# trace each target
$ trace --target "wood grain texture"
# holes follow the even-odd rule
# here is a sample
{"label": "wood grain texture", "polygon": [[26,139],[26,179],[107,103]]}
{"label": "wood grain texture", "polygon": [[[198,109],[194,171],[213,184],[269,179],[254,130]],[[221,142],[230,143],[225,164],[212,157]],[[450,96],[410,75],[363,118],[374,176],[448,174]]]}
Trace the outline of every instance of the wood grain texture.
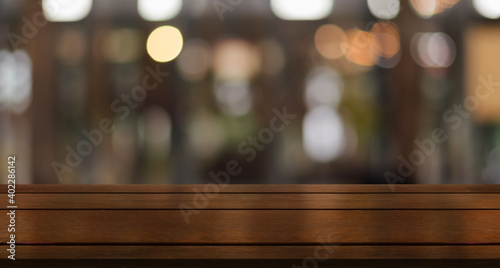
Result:
{"label": "wood grain texture", "polygon": [[[85,193],[79,194],[64,194],[16,194],[16,201],[19,209],[139,209],[178,209],[181,204],[200,209],[352,209],[462,209],[500,209],[500,194],[386,194],[333,194],[329,193],[315,194],[218,194],[206,199],[203,195],[191,194],[90,194]],[[9,200],[5,199],[1,207],[6,207]]]}
{"label": "wood grain texture", "polygon": [[[280,268],[316,267],[310,262],[305,263],[299,260],[264,260],[247,259],[245,260],[233,259],[179,260],[132,260],[128,259],[112,260],[78,259],[76,260],[16,260],[14,265],[12,261],[0,260],[0,267],[52,268],[66,267],[77,268],[146,268],[177,268],[181,267],[186,268],[256,268]],[[426,260],[422,259],[400,260],[336,260],[330,259],[325,261],[319,262],[317,267],[323,268],[386,268],[391,267],[420,268],[499,268],[499,260]]]}
{"label": "wood grain texture", "polygon": [[[396,185],[394,193],[387,185],[228,185],[209,198],[202,197],[204,185],[19,185],[16,190],[16,238],[18,259],[162,259],[166,261],[191,260],[302,260],[313,257],[317,250],[329,251],[328,260],[383,259],[403,260],[474,259],[500,260],[500,190],[499,186],[457,185]],[[0,233],[0,258],[6,259],[8,233],[4,231]],[[1,207],[0,226],[8,226],[5,199]],[[197,210],[179,210],[179,204],[191,207]],[[189,223],[184,219],[189,212]]]}
{"label": "wood grain texture", "polygon": [[[147,246],[133,245],[129,246],[105,245],[77,246],[52,246],[48,245],[42,246],[20,245],[18,259],[173,259],[197,259],[201,260],[210,259],[253,259],[257,255],[261,259],[286,259],[301,260],[317,256],[318,260],[325,259],[409,259],[453,259],[458,255],[462,259],[499,259],[500,253],[500,246],[411,246],[386,246],[382,245],[374,246],[359,246],[337,245],[331,246],[327,245],[321,246],[235,246],[167,246],[163,245],[153,246]],[[0,246],[0,250],[5,251],[8,246]]]}
{"label": "wood grain texture", "polygon": [[[319,210],[206,210],[190,217],[190,224],[186,223],[180,211],[175,210],[17,210],[18,225],[16,235],[18,243],[75,244],[101,243],[122,244],[254,244],[318,244],[321,240],[331,236],[332,243],[365,243],[376,244],[389,243],[420,244],[431,243],[435,244],[500,243],[500,211],[496,210]],[[0,226],[8,226],[7,217],[1,217]],[[6,243],[7,233],[2,233],[0,237],[2,243]]]}

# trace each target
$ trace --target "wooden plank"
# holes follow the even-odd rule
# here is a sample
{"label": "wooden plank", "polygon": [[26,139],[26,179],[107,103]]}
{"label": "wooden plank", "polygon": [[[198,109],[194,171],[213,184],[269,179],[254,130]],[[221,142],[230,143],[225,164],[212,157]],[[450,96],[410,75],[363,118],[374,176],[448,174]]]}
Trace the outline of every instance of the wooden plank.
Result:
{"label": "wooden plank", "polygon": [[[220,194],[207,198],[201,194],[120,194],[16,194],[16,203],[19,209],[178,209],[181,204],[187,205],[194,208],[207,209],[500,209],[500,194],[370,194],[230,194]],[[8,204],[6,198],[0,208],[4,210]]]}
{"label": "wooden plank", "polygon": [[[76,244],[97,243],[120,244],[298,244],[317,244],[320,238],[330,236],[332,243],[354,243],[377,244],[393,243],[414,244],[460,244],[477,243],[481,244],[500,243],[500,211],[496,210],[309,210],[213,210],[198,211],[199,215],[192,215],[188,225],[179,210],[17,210],[16,238],[19,244],[43,243]],[[7,226],[7,217],[4,213],[0,219],[0,226]],[[0,239],[3,244],[7,241],[7,232],[1,232]]]}
{"label": "wooden plank", "polygon": [[[320,261],[326,259],[451,259],[500,259],[500,246],[496,245],[492,246],[412,246],[345,246],[341,245],[335,246],[322,245],[312,246],[142,246],[138,245],[120,246],[99,245],[81,246],[53,246],[47,245],[41,246],[21,245],[16,248],[16,255],[18,259],[202,259],[287,259],[302,260],[308,258],[316,258]],[[6,252],[7,246],[0,246],[0,252]]]}
{"label": "wooden plank", "polygon": [[[17,255],[19,259],[88,259],[162,259],[166,261],[189,259],[204,261],[200,267],[205,267],[205,259],[221,260],[265,260],[266,264],[275,259],[302,261],[313,256],[316,249],[331,250],[329,260],[351,261],[364,258],[370,262],[357,267],[373,267],[373,259],[428,259],[483,259],[500,260],[500,188],[474,185],[397,185],[394,193],[385,185],[228,185],[206,203],[198,200],[204,210],[198,210],[189,217],[189,225],[185,220],[178,204],[194,207],[193,202],[206,185],[200,185],[18,185],[16,197],[16,225]],[[7,232],[0,232],[1,251],[6,252]],[[4,203],[0,226],[8,226]],[[318,263],[323,267],[329,267],[326,261]],[[329,245],[321,247],[328,236]],[[234,263],[225,263],[229,267],[234,267]],[[437,262],[428,262],[433,267]],[[408,267],[407,261],[401,266]]]}
{"label": "wooden plank", "polygon": [[[90,267],[95,268],[142,268],[146,267],[151,268],[232,268],[236,267],[241,268],[253,268],[257,267],[262,268],[293,267],[316,267],[313,263],[309,262],[304,263],[299,260],[195,260],[93,260],[24,260],[20,259],[13,262],[10,260],[0,260],[0,267],[47,268],[61,267],[82,268],[86,268]],[[498,268],[500,265],[500,260],[328,260],[317,263],[317,267],[326,268],[382,268],[393,267],[416,268],[479,268]]]}
{"label": "wooden plank", "polygon": [[[444,194],[457,193],[500,193],[500,185],[410,185],[398,184],[390,186],[385,184],[377,185],[321,185],[224,185],[219,188],[221,192],[228,193],[394,193],[440,193]],[[45,185],[17,185],[16,193],[105,193],[109,194],[114,193],[193,193],[193,191],[204,191],[205,185],[69,185],[47,184]],[[0,191],[7,192],[7,186],[5,185],[0,185]]]}

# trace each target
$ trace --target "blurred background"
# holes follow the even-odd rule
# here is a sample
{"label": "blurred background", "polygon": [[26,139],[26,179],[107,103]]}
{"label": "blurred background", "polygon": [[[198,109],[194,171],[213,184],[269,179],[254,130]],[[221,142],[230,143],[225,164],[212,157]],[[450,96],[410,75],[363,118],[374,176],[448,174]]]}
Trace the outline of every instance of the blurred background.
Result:
{"label": "blurred background", "polygon": [[1,183],[7,183],[7,156],[16,155],[17,183],[116,184],[135,183],[182,184],[205,183],[215,180],[210,174],[230,174],[230,183],[357,183],[495,184],[500,182],[500,29],[500,1],[491,0],[177,0],[0,0],[0,155]]}

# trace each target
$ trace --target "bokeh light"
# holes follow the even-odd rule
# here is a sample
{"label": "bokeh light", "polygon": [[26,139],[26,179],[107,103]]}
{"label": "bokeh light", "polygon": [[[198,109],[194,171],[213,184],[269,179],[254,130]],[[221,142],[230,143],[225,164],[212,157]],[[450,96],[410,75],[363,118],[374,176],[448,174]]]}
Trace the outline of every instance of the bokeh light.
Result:
{"label": "bokeh light", "polygon": [[312,108],[321,105],[327,105],[331,107],[336,107],[339,103],[342,95],[343,87],[343,82],[341,76],[335,71],[328,67],[317,67],[310,72],[306,80],[305,95],[305,101],[308,108]]}
{"label": "bokeh light", "polygon": [[473,0],[473,3],[474,7],[478,13],[487,18],[492,19],[496,19],[500,18],[500,1],[496,0]]}
{"label": "bokeh light", "polygon": [[388,22],[378,22],[373,25],[370,31],[374,39],[378,41],[373,43],[374,50],[376,54],[382,57],[391,58],[399,52],[400,48],[400,38],[397,27],[394,23]]}
{"label": "bokeh light", "polygon": [[344,31],[339,27],[335,25],[330,24],[326,24],[317,29],[315,36],[315,46],[318,52],[324,57],[328,59],[334,60],[339,58],[343,56],[343,54],[340,46],[345,37]]}
{"label": "bokeh light", "polygon": [[393,19],[399,14],[400,10],[400,1],[398,0],[368,0],[367,2],[370,12],[376,17],[380,19],[387,20],[389,20]]}
{"label": "bokeh light", "polygon": [[217,119],[217,118],[206,111],[202,110],[194,115],[188,127],[188,133],[189,143],[191,144],[191,148],[196,154],[198,156],[203,159],[212,157],[220,151],[227,137],[222,125]]}
{"label": "bokeh light", "polygon": [[454,61],[456,54],[456,46],[452,39],[447,34],[440,32],[434,33],[418,33],[413,36],[411,42],[411,53],[414,60],[420,65],[426,68],[440,68],[449,67]]}
{"label": "bokeh light", "polygon": [[58,0],[42,0],[42,6],[44,15],[48,21],[59,22],[65,22],[78,21],[83,19],[88,16],[92,8],[92,0],[66,0],[62,1]]}
{"label": "bokeh light", "polygon": [[398,27],[394,23],[387,21],[380,21],[373,25],[370,31],[373,39],[376,40],[373,44],[374,53],[379,57],[377,63],[378,66],[385,68],[393,68],[399,62],[401,55],[400,39]]}
{"label": "bokeh light", "polygon": [[410,0],[411,5],[413,9],[420,17],[425,18],[429,18],[446,10],[456,5],[460,0]]}
{"label": "bokeh light", "polygon": [[22,113],[28,106],[31,100],[32,86],[32,64],[30,56],[23,50],[18,50],[13,53],[6,50],[0,50],[0,109],[7,109],[7,108],[16,113]]}
{"label": "bokeh light", "polygon": [[438,9],[438,0],[412,0],[410,1],[412,5],[412,6],[419,16],[426,18],[428,18],[432,16],[437,13]]}
{"label": "bokeh light", "polygon": [[181,32],[176,28],[172,26],[161,26],[153,31],[149,36],[147,42],[147,50],[149,54],[155,61],[160,62],[167,62],[171,61],[177,57],[181,51],[183,46],[183,38]]}
{"label": "bokeh light", "polygon": [[340,117],[333,109],[326,106],[319,106],[312,109],[305,115],[303,123],[303,143],[306,154],[313,160],[317,162],[325,163],[339,157],[343,153],[345,142],[345,134],[343,122]]}
{"label": "bokeh light", "polygon": [[138,0],[137,6],[139,14],[144,20],[151,21],[162,21],[172,19],[180,13],[182,6],[182,0]]}
{"label": "bokeh light", "polygon": [[217,101],[224,112],[237,116],[245,115],[249,112],[252,106],[252,98],[250,90],[250,83],[243,81],[230,81],[226,82],[222,82],[216,83],[214,88]]}
{"label": "bokeh light", "polygon": [[378,41],[369,33],[356,28],[355,28],[349,30],[346,32],[344,40],[341,45],[342,51],[345,57],[350,61],[356,64],[363,66],[373,66],[378,60],[379,56],[375,52],[375,47],[374,42]]}
{"label": "bokeh light", "polygon": [[261,62],[258,50],[254,45],[245,40],[244,39],[233,39],[227,39],[217,42],[214,49],[214,70],[217,77],[223,80],[247,80],[255,75],[259,69]]}
{"label": "bokeh light", "polygon": [[322,19],[326,17],[331,13],[333,8],[334,2],[333,0],[306,0],[308,1],[300,0],[271,0],[271,8],[274,14],[279,18],[285,20],[317,20]]}
{"label": "bokeh light", "polygon": [[171,120],[165,109],[159,106],[154,105],[146,108],[143,112],[139,122],[139,133],[140,143],[147,152],[154,155],[166,155],[170,148],[171,132]]}

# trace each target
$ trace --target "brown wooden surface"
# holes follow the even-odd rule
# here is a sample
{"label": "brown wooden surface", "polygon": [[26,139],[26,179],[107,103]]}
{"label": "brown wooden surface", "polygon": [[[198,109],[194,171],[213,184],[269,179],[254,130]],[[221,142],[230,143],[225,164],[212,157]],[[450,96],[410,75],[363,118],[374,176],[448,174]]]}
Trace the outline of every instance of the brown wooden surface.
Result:
{"label": "brown wooden surface", "polygon": [[[259,260],[301,260],[314,257],[315,250],[329,251],[328,260],[385,259],[405,260],[418,259],[481,259],[500,260],[500,186],[458,185],[396,185],[394,193],[387,185],[228,185],[210,199],[199,209],[189,217],[189,224],[183,219],[179,204],[194,207],[193,202],[199,192],[203,192],[204,185],[28,185],[18,185],[16,189],[16,254],[19,259],[107,259],[224,260],[228,259]],[[8,225],[6,197],[1,205],[0,227]],[[2,260],[7,258],[6,250],[7,232],[1,231],[0,236]],[[6,186],[1,184],[0,188],[6,192]]]}
{"label": "brown wooden surface", "polygon": [[[17,243],[72,244],[96,243],[126,244],[130,243],[137,244],[319,244],[321,238],[325,239],[330,236],[334,243],[363,243],[378,244],[387,243],[410,244],[435,244],[500,243],[500,210],[420,210],[205,210],[190,217],[190,224],[186,223],[179,210],[17,210],[18,226],[16,230]],[[1,217],[0,226],[8,226],[7,217]],[[2,244],[7,241],[7,234],[5,231],[0,237]]]}
{"label": "brown wooden surface", "polygon": [[291,268],[310,267],[329,268],[397,268],[401,267],[408,268],[460,268],[464,267],[471,268],[498,268],[499,264],[497,260],[427,260],[423,259],[411,260],[348,260],[330,259],[319,262],[317,267],[310,263],[303,264],[302,260],[264,260],[244,259],[246,260],[232,259],[216,260],[212,259],[202,260],[131,260],[127,259],[119,260],[80,260],[62,260],[17,260],[14,265],[12,261],[0,260],[0,267],[18,267],[41,268],[85,268],[89,267],[94,268],[177,268],[242,268],[247,267],[256,268],[278,268],[282,267]]}
{"label": "brown wooden surface", "polygon": [[[318,194],[300,193],[294,194],[259,193],[255,194],[220,194],[210,198],[204,209],[351,209],[479,209],[500,209],[500,194],[409,194],[396,193],[392,194],[355,193],[341,194],[323,193]],[[17,194],[16,199],[19,209],[160,209],[178,209],[181,202],[192,207],[197,194],[146,194],[142,193],[134,194],[107,194],[103,193],[95,194],[82,193],[72,194],[60,193],[56,194]],[[7,206],[8,200],[4,200],[3,207]]]}
{"label": "brown wooden surface", "polygon": [[[97,259],[113,259],[119,256],[123,259],[195,259],[204,260],[216,257],[226,259],[254,259],[256,255],[261,259],[287,259],[302,260],[313,256],[317,246],[190,246],[140,246],[136,245],[130,246],[110,246],[106,245],[76,246],[61,245],[57,246],[39,246],[21,245],[19,249],[18,259],[27,259],[31,258],[42,259],[85,259],[91,256]],[[336,245],[321,247],[320,256],[326,256],[326,252],[331,252],[328,259],[366,259],[370,260],[377,259],[454,259],[458,253],[466,259],[470,258],[481,259],[497,259],[500,254],[500,246],[475,246],[471,245],[463,246],[390,246],[381,245],[377,246],[357,246]],[[0,246],[0,250],[6,250],[7,246]]]}

